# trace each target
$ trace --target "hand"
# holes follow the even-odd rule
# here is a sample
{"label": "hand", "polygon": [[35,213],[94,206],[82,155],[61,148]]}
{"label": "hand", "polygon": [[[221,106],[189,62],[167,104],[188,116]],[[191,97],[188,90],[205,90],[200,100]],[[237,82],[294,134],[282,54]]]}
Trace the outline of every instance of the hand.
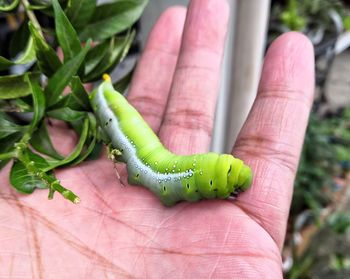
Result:
{"label": "hand", "polygon": [[[0,277],[67,278],[130,278],[208,278],[281,278],[281,250],[284,238],[294,179],[313,96],[314,71],[312,46],[304,36],[296,33],[290,33],[280,37],[270,48],[266,57],[258,94],[251,112],[240,134],[232,153],[252,167],[254,174],[254,181],[250,190],[241,194],[236,201],[220,200],[203,201],[198,203],[181,203],[172,208],[165,208],[152,194],[142,187],[121,186],[116,176],[112,163],[105,158],[83,164],[73,168],[57,171],[57,175],[63,184],[79,195],[82,201],[79,205],[69,203],[57,194],[52,202],[47,199],[47,191],[37,191],[31,195],[17,194],[8,183],[9,164],[0,174]],[[220,67],[229,12],[227,2],[220,0],[193,0],[190,5],[185,23],[186,8],[176,7],[169,9],[160,17],[151,34],[132,81],[129,100],[142,114],[170,150],[182,154],[206,152],[210,141],[215,105],[218,89]],[[57,127],[52,131],[56,143],[66,152],[74,146],[74,139],[64,127]]]}

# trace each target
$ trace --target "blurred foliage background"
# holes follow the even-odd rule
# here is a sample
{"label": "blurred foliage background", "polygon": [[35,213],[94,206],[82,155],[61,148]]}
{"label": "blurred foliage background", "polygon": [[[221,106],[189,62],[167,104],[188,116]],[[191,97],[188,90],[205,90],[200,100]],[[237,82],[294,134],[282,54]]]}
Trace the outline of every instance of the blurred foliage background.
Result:
{"label": "blurred foliage background", "polygon": [[[350,27],[350,1],[332,0],[287,0],[283,1],[272,1],[268,39],[268,44],[281,33],[293,30],[302,32],[307,35],[314,44],[316,64],[316,97],[310,118],[296,180],[289,221],[287,236],[284,251],[284,266],[286,278],[350,278],[350,190],[348,177],[350,168],[350,84],[346,84],[349,102],[335,105],[331,101],[335,92],[330,92],[331,86],[326,86],[329,81],[329,74],[337,57],[336,44],[345,33],[349,33]],[[350,55],[346,55],[348,66],[350,75]],[[342,82],[339,77],[337,81]]]}

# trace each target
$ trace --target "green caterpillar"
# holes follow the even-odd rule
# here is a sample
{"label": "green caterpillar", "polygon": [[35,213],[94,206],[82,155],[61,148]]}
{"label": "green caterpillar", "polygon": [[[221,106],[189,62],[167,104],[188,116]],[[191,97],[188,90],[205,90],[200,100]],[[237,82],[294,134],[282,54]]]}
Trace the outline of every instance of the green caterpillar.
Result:
{"label": "green caterpillar", "polygon": [[115,90],[108,75],[104,75],[105,80],[90,96],[92,106],[102,128],[109,138],[114,149],[118,150],[120,159],[127,164],[128,176],[128,183],[136,185],[143,185],[153,192],[166,206],[171,206],[180,201],[184,200],[193,202],[203,199],[211,199],[216,198],[225,199],[237,192],[246,190],[250,186],[252,179],[251,169],[240,160],[228,154],[219,155],[215,153],[199,154],[184,156],[180,156],[172,153],[163,146],[155,134],[135,108],[131,106],[123,96]]}

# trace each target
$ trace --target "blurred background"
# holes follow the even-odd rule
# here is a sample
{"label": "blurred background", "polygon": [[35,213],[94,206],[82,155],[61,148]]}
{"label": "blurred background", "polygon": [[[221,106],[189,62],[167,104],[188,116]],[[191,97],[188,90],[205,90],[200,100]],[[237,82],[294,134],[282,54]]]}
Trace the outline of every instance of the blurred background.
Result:
{"label": "blurred background", "polygon": [[[285,245],[283,252],[283,266],[286,278],[350,278],[350,0],[237,0],[229,1],[231,8],[230,26],[222,68],[221,92],[217,107],[216,119],[212,150],[219,152],[230,152],[235,139],[250,109],[255,97],[264,55],[270,43],[279,35],[290,30],[300,31],[307,35],[314,45],[316,64],[316,89],[315,100],[309,123],[300,164],[296,180]],[[140,44],[144,44],[150,30],[160,13],[172,5],[188,5],[188,0],[151,0],[141,19],[139,36]]]}

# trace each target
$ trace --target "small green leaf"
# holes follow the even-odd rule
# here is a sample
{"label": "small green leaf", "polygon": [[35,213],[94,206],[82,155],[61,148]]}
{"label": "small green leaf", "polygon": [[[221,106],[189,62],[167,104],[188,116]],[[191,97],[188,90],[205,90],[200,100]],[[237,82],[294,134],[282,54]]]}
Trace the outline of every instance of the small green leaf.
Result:
{"label": "small green leaf", "polygon": [[85,63],[85,75],[87,75],[91,73],[94,69],[102,60],[106,55],[107,51],[108,51],[110,42],[106,40],[90,49],[86,56]]}
{"label": "small green leaf", "polygon": [[72,78],[71,86],[72,92],[68,94],[63,97],[54,105],[50,107],[50,110],[53,110],[62,108],[67,107],[75,111],[91,111],[88,94],[85,89],[79,77],[76,76]]}
{"label": "small green leaf", "polygon": [[50,166],[43,169],[43,171],[47,172],[48,171],[58,167],[67,165],[76,159],[81,153],[88,136],[89,126],[89,119],[86,117],[84,121],[83,130],[80,136],[79,142],[78,143],[70,155],[68,155],[65,159],[61,160],[53,160],[49,161]]}
{"label": "small green leaf", "polygon": [[49,45],[47,43],[36,28],[32,22],[29,22],[29,29],[34,40],[34,44],[38,65],[40,69],[46,76],[50,77],[60,68],[62,64],[53,48]]}
{"label": "small green leaf", "polygon": [[[32,193],[37,187],[41,189],[49,187],[44,181],[39,178],[36,174],[29,172],[23,163],[19,161],[15,161],[11,169],[10,174],[10,183],[17,191],[28,194]],[[49,166],[45,159],[37,154],[33,153],[28,150],[25,150],[28,154],[29,159],[34,162],[35,166],[39,169],[43,169]]]}
{"label": "small green leaf", "polygon": [[36,129],[38,124],[43,117],[45,112],[45,96],[43,91],[38,82],[32,82],[28,79],[31,88],[33,99],[34,114],[31,122],[30,127],[28,132],[31,133]]}
{"label": "small green leaf", "polygon": [[77,165],[86,159],[94,150],[96,144],[97,138],[97,124],[96,119],[92,113],[89,113],[88,116],[90,125],[89,126],[89,133],[92,138],[90,141],[90,142],[85,150],[82,150],[81,154],[74,160],[68,165]]}
{"label": "small green leaf", "polygon": [[14,61],[6,59],[5,57],[0,56],[0,70],[4,70],[10,67],[10,66],[17,65],[27,64],[33,62],[35,59],[35,51],[32,37],[30,37],[27,43],[26,47],[20,56],[15,60]]}
{"label": "small green leaf", "polygon": [[33,10],[42,10],[46,9],[52,5],[51,0],[31,0],[30,3],[29,8]]}
{"label": "small green leaf", "polygon": [[[68,106],[72,108],[72,109],[83,110],[90,110],[91,108],[89,99],[87,91],[86,91],[84,86],[79,77],[76,76],[72,78],[71,86],[72,88],[72,93],[70,94],[71,98],[72,101],[68,103]],[[75,105],[76,104],[73,109],[73,101]]]}
{"label": "small green leaf", "polygon": [[9,47],[9,52],[11,56],[11,57],[15,57],[17,55],[22,51],[23,51],[23,46],[25,46],[30,38],[30,34],[28,26],[28,21],[26,20],[21,23],[21,24],[17,31],[16,30],[11,38],[11,39]]}
{"label": "small green leaf", "polygon": [[60,160],[64,158],[57,152],[52,143],[45,123],[43,120],[42,122],[38,129],[32,134],[30,142],[31,146],[36,150],[41,153],[49,156],[55,159]]}
{"label": "small green leaf", "polygon": [[83,41],[89,38],[95,41],[103,40],[109,38],[117,33],[127,30],[129,28],[138,20],[142,13],[148,2],[147,0],[120,0],[105,4],[96,7],[95,11],[89,24],[84,28],[80,34],[80,36]]}
{"label": "small green leaf", "polygon": [[75,28],[79,29],[85,26],[89,21],[94,12],[96,5],[96,0],[82,0],[78,1],[74,0],[69,0],[66,10],[66,14],[71,23]]}
{"label": "small green leaf", "polygon": [[12,134],[19,132],[25,132],[28,128],[28,126],[24,126],[18,125],[6,119],[6,114],[0,112],[0,139],[2,139]]}
{"label": "small green leaf", "polygon": [[21,97],[26,96],[31,94],[31,90],[30,86],[25,77],[28,75],[29,79],[33,81],[38,79],[40,74],[36,73],[28,73],[26,74],[18,75],[0,76],[0,100],[3,99],[12,99]]}
{"label": "small green leaf", "polygon": [[13,10],[18,6],[19,2],[19,0],[7,1],[1,0],[0,3],[0,11],[4,12],[8,12]]}
{"label": "small green leaf", "polygon": [[[14,144],[19,141],[22,136],[22,133],[14,133],[2,139],[0,139],[0,154],[2,154],[13,151],[14,149]],[[2,169],[9,161],[9,159],[0,161],[0,169]]]}
{"label": "small green leaf", "polygon": [[45,91],[48,101],[48,106],[55,104],[59,99],[61,94],[66,86],[68,85],[72,78],[72,76],[76,74],[86,55],[90,47],[90,42],[88,42],[85,47],[81,50],[79,54],[61,66],[55,74],[48,80],[48,84]]}
{"label": "small green leaf", "polygon": [[[64,54],[64,60],[67,61],[71,59],[77,55],[82,49],[80,41],[76,32],[66,16],[57,0],[52,0],[52,4],[54,9],[55,27],[56,33],[57,38],[60,45]],[[76,1],[79,2],[81,1]]]}
{"label": "small green leaf", "polygon": [[73,121],[81,120],[82,119],[86,116],[86,112],[81,111],[77,111],[73,110],[68,107],[64,107],[64,108],[57,109],[49,111],[47,113],[48,116],[53,118],[70,122]]}
{"label": "small green leaf", "polygon": [[13,149],[14,149],[14,145],[21,137],[21,133],[17,133],[7,136],[6,138],[0,139],[0,153],[6,153]]}
{"label": "small green leaf", "polygon": [[118,38],[112,38],[110,41],[109,49],[101,61],[95,66],[91,72],[84,77],[84,82],[93,81],[100,79],[103,74],[107,72],[111,69],[124,58],[128,51],[133,40],[134,40],[135,32],[131,32],[124,37]]}

